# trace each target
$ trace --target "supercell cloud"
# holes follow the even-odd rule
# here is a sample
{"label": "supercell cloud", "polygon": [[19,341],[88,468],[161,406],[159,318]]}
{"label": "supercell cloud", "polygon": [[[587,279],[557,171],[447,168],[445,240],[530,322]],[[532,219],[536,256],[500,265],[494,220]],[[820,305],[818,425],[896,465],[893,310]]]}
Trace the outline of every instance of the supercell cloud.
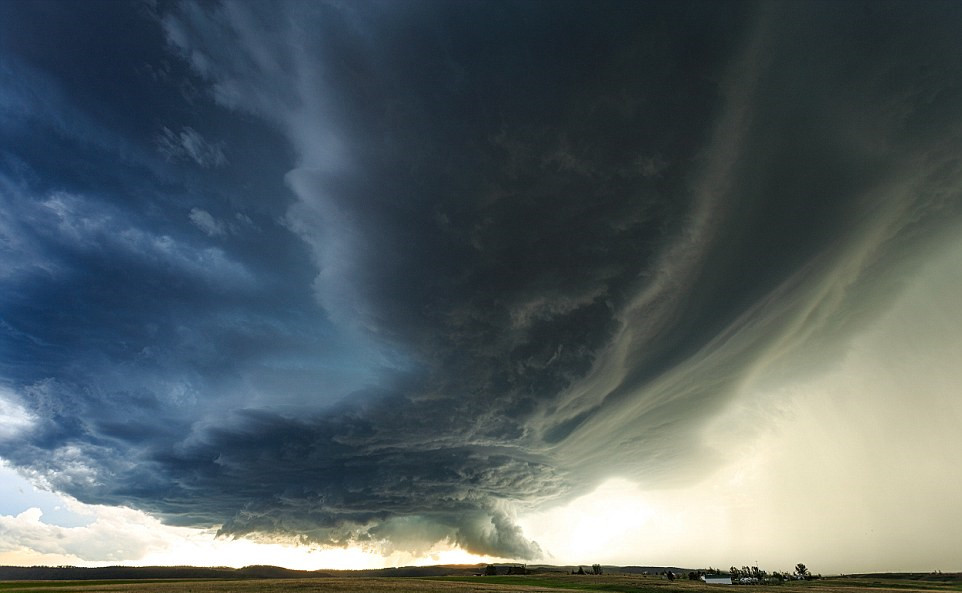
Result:
{"label": "supercell cloud", "polygon": [[517,513],[564,503],[617,474],[650,489],[689,482],[719,459],[701,435],[760,369],[786,383],[830,367],[850,339],[900,293],[911,271],[958,232],[962,213],[962,51],[959,4],[424,2],[7,4],[0,7],[0,340],[0,459],[86,503],[131,506],[177,526],[218,526],[224,535],[296,538],[304,542],[425,549],[442,540],[479,554],[535,560],[547,553],[516,526]]}

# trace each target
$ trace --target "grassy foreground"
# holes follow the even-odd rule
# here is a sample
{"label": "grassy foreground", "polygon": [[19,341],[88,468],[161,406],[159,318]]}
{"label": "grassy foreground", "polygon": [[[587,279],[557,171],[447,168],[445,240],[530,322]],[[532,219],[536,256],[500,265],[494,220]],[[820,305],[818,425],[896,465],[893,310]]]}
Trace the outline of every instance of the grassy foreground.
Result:
{"label": "grassy foreground", "polygon": [[630,575],[579,576],[559,574],[545,575],[480,577],[387,578],[344,577],[270,580],[163,580],[141,581],[14,581],[0,582],[0,593],[68,593],[368,593],[459,592],[540,592],[589,591],[619,593],[896,593],[915,591],[922,593],[962,591],[962,579],[948,579],[940,581],[899,578],[835,578],[809,582],[789,583],[776,586],[741,586],[707,585],[699,582],[681,581],[669,582],[661,577]]}

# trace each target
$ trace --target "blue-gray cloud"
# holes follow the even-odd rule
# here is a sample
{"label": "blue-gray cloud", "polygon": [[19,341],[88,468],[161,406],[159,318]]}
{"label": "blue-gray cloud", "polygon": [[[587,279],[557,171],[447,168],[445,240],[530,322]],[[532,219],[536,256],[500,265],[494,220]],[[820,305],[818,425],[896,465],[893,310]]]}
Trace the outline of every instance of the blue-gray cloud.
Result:
{"label": "blue-gray cloud", "polygon": [[[961,90],[955,5],[813,5],[561,3],[276,4],[114,6],[106,24],[72,4],[60,8],[73,16],[47,20],[42,6],[3,7],[3,74],[0,235],[4,266],[1,378],[32,424],[0,444],[0,455],[83,501],[134,506],[181,525],[218,525],[225,534],[284,534],[336,546],[361,541],[424,549],[442,538],[475,552],[532,559],[544,553],[513,524],[512,512],[570,498],[615,473],[656,486],[688,478],[713,461],[698,436],[750,371],[788,351],[807,351],[817,367],[897,289],[897,278],[932,245],[959,228]],[[116,38],[100,34],[116,19],[135,31]],[[57,33],[63,48],[38,47],[33,39]]]}
{"label": "blue-gray cloud", "polygon": [[205,168],[225,166],[227,162],[222,143],[216,142],[212,143],[206,140],[199,132],[188,126],[184,128],[179,132],[175,132],[164,126],[157,140],[159,151],[167,158],[173,160],[188,159]]}

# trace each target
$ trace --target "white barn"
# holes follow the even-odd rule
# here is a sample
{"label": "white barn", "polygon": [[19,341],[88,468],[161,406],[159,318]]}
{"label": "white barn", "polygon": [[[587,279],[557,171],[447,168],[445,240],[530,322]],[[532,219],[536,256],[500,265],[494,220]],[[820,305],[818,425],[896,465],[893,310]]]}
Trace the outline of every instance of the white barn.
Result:
{"label": "white barn", "polygon": [[725,584],[729,585],[733,584],[731,576],[715,575],[704,575],[702,578],[706,584]]}

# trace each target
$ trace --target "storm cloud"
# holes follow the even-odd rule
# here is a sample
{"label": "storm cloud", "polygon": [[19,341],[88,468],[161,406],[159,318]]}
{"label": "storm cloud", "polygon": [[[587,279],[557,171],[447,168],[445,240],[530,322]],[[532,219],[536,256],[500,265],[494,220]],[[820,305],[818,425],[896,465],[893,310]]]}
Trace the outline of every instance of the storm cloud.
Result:
{"label": "storm cloud", "polygon": [[516,526],[517,513],[564,503],[617,475],[653,489],[691,481],[719,458],[701,435],[761,369],[786,384],[829,368],[859,329],[886,310],[918,265],[958,232],[962,213],[962,48],[958,4],[426,2],[388,3],[221,3],[6,5],[1,8],[0,101],[1,412],[12,419],[0,432],[0,458],[83,502],[134,507],[179,526],[218,527],[223,535],[290,538],[309,543],[426,549],[439,540],[491,557],[535,559],[547,553]]}

